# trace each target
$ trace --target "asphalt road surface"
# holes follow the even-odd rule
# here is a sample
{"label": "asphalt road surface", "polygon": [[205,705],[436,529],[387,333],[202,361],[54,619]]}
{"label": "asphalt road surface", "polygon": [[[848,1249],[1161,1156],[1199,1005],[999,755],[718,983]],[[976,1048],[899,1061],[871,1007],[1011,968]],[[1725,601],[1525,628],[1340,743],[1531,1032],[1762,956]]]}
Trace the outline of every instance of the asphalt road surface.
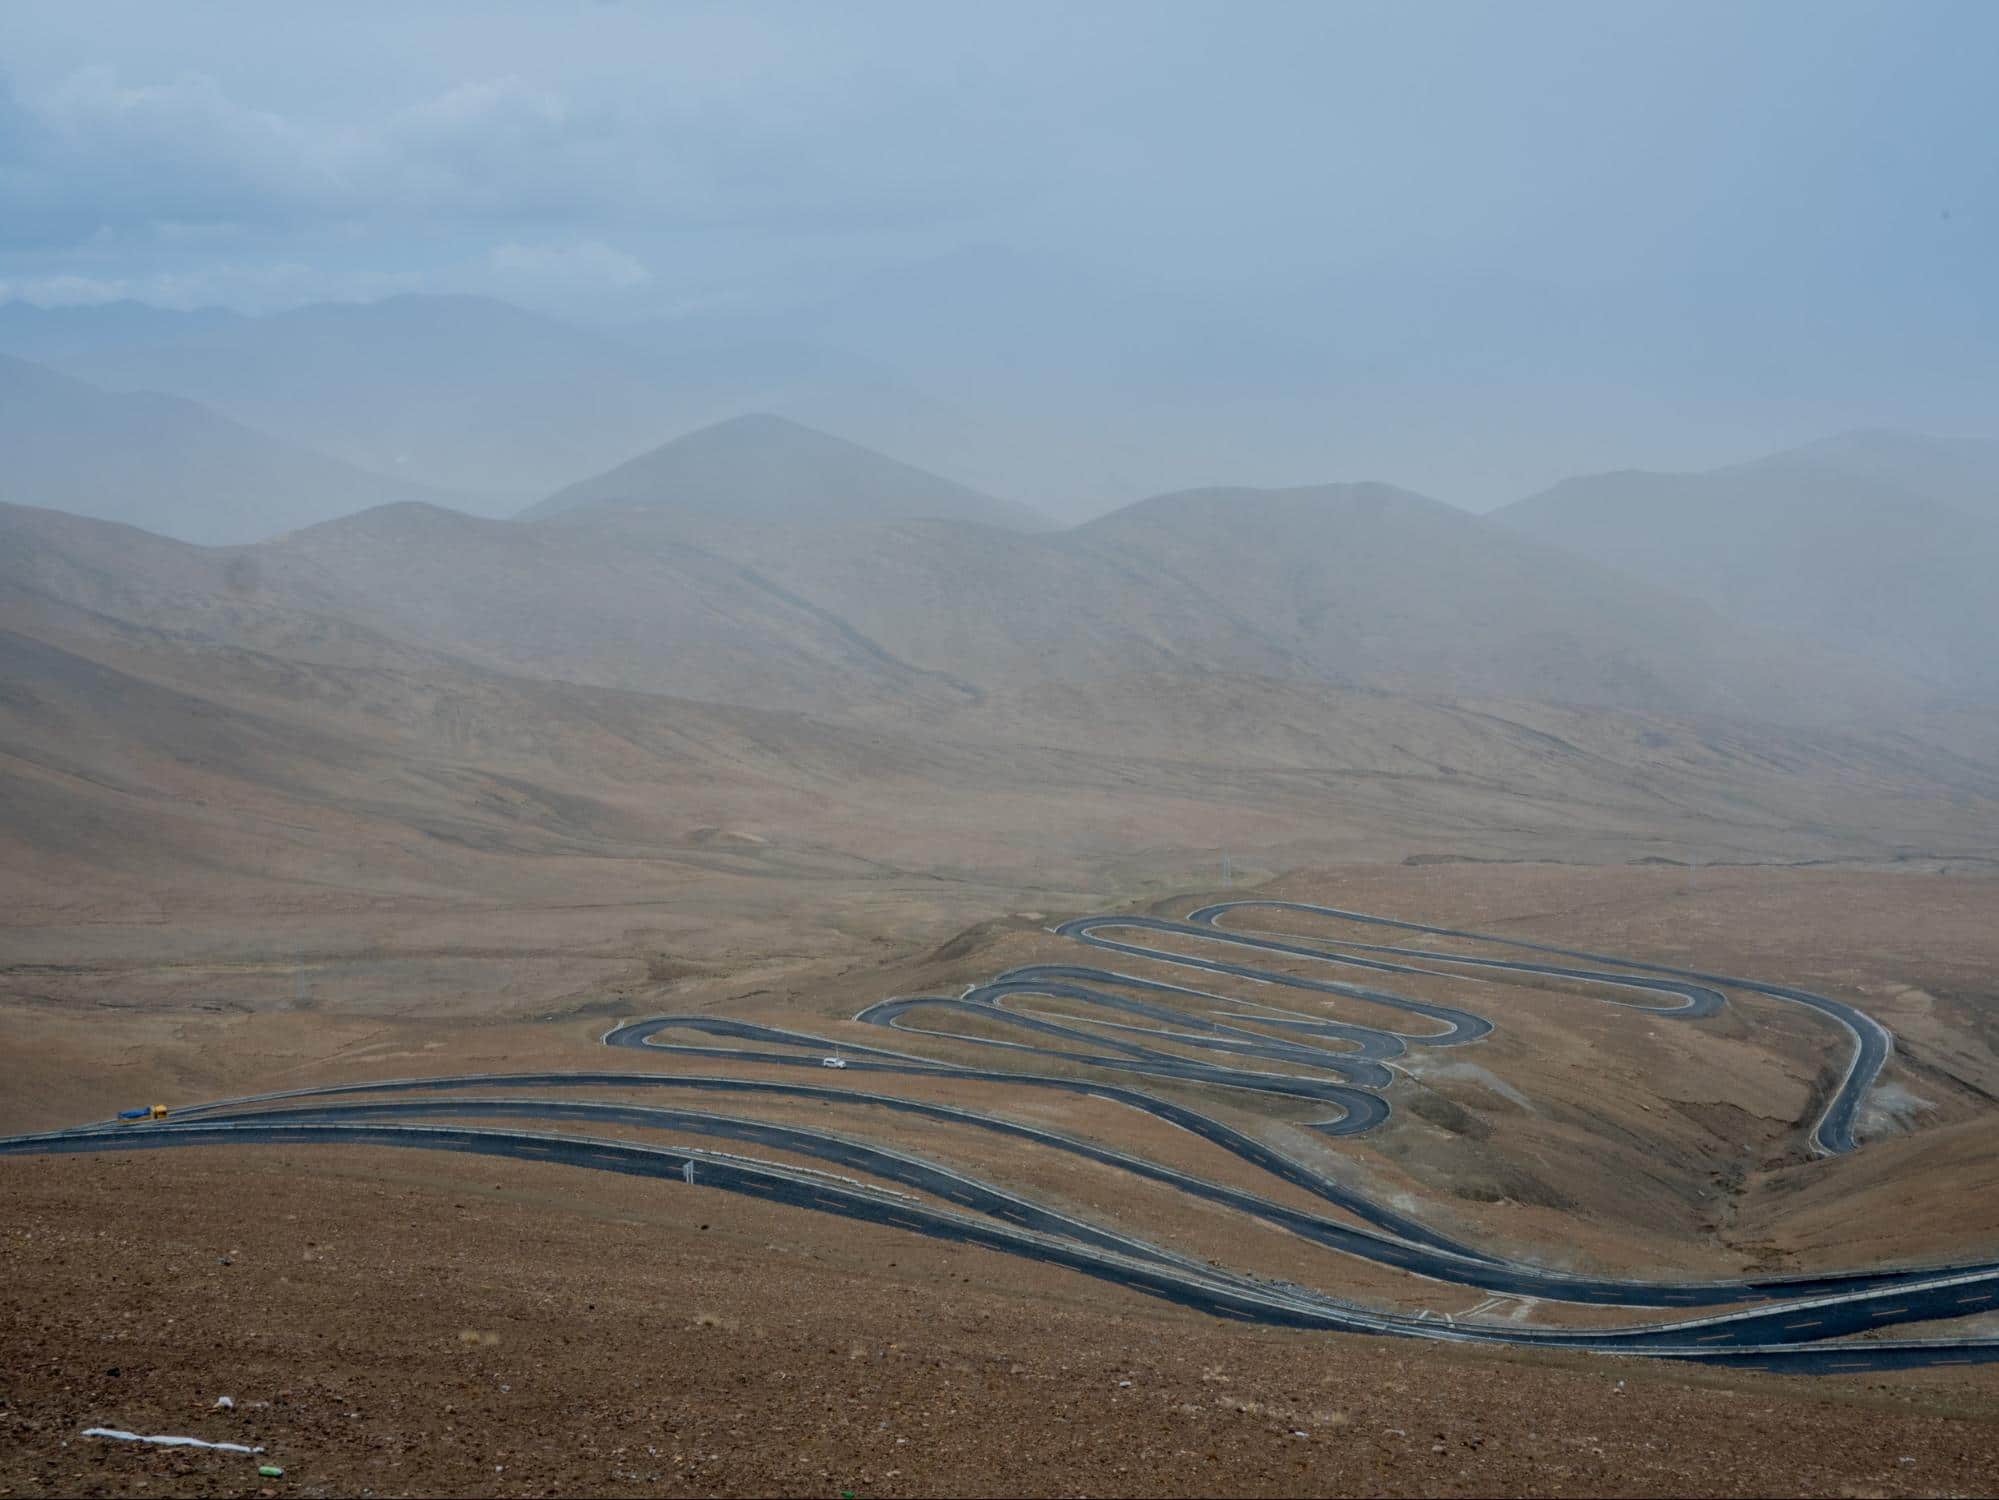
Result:
{"label": "asphalt road surface", "polygon": [[[1815,1275],[1676,1282],[1570,1275],[1467,1246],[1203,1112],[1123,1081],[1136,1076],[1286,1097],[1340,1110],[1319,1127],[1335,1135],[1373,1128],[1388,1116],[1392,1061],[1414,1047],[1471,1045],[1492,1030],[1475,1012],[1407,997],[1387,987],[1405,975],[1475,987],[1481,969],[1544,975],[1595,987],[1607,1000],[1693,1023],[1718,1011],[1732,988],[1794,1002],[1833,1019],[1851,1046],[1845,1076],[1808,1132],[1815,1150],[1853,1151],[1852,1120],[1893,1044],[1885,1028],[1844,1003],[1804,991],[1294,903],[1234,902],[1203,908],[1184,922],[1130,915],[1081,918],[1056,930],[1098,950],[1248,982],[1281,998],[1251,1000],[1079,964],[1016,968],[959,996],[905,996],[868,1007],[858,1018],[910,1036],[984,1045],[1039,1070],[984,1069],[717,1016],[666,1016],[611,1028],[604,1043],[653,1056],[821,1069],[837,1055],[841,1073],[808,1083],[687,1073],[556,1072],[407,1079],[292,1090],[177,1109],[164,1121],[98,1124],[0,1139],[0,1156],[244,1143],[378,1145],[538,1160],[743,1194],[1059,1265],[1219,1316],[1254,1322],[1473,1343],[1582,1349],[1806,1373],[1999,1361],[1999,1338],[1884,1338],[1881,1331],[1999,1310],[1999,1260],[1923,1268],[1865,1268]],[[1226,1270],[906,1150],[807,1126],[684,1107],[561,1096],[614,1089],[834,1102],[1032,1142],[1254,1217],[1333,1251],[1490,1296],[1688,1313],[1614,1328],[1566,1329],[1514,1322],[1380,1312],[1321,1291]],[[989,1113],[851,1085],[848,1075],[968,1080],[1029,1093],[1055,1090],[1104,1099],[1189,1130],[1267,1176],[1308,1192],[1344,1216],[1310,1212],[1094,1141]],[[1273,935],[1219,925],[1255,908],[1409,931],[1467,946],[1499,946],[1544,956],[1519,958]],[[687,1146],[522,1127],[518,1122],[727,1140],[825,1164],[810,1168]],[[1300,1009],[1292,995],[1354,999],[1409,1015],[1413,1030],[1387,1030]],[[1367,984],[1298,974],[1318,965],[1368,974]],[[1256,954],[1280,957],[1284,969],[1257,966]]]}
{"label": "asphalt road surface", "polygon": [[[1449,963],[1494,967],[1525,973],[1592,978],[1631,985],[1649,985],[1687,995],[1692,1003],[1680,1013],[1690,1018],[1715,1012],[1724,1001],[1714,986],[1743,990],[1804,1007],[1830,1018],[1851,1039],[1852,1049],[1843,1077],[1810,1131],[1812,1148],[1826,1154],[1847,1154],[1858,1147],[1853,1132],[1860,1108],[1892,1052],[1893,1036],[1884,1025],[1847,1003],[1800,989],[1753,980],[1612,958],[1589,952],[1513,940],[1309,904],[1262,900],[1220,902],[1190,914],[1189,925],[1218,930],[1221,917],[1250,909],[1281,910],[1444,937],[1470,943],[1512,948],[1614,967],[1620,972],[1582,971],[1518,960],[1450,958]],[[1387,946],[1341,944],[1341,948],[1437,961],[1441,956],[1426,950]]]}

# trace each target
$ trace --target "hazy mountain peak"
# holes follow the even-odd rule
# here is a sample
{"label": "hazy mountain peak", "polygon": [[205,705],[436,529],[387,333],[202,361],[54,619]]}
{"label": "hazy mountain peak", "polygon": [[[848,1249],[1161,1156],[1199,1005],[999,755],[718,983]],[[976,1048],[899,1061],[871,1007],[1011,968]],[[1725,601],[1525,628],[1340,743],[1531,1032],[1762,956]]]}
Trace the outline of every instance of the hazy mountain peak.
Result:
{"label": "hazy mountain peak", "polygon": [[268,540],[275,545],[299,543],[316,538],[369,536],[383,539],[417,541],[450,540],[480,526],[506,526],[512,523],[482,520],[447,506],[421,500],[403,500],[381,504],[297,529]]}
{"label": "hazy mountain peak", "polygon": [[1865,428],[1846,431],[1721,472],[1756,475],[1809,471],[1818,474],[1832,474],[1950,505],[1975,515],[1999,520],[1999,442],[1985,439],[1944,437],[1888,428]]}
{"label": "hazy mountain peak", "polygon": [[385,500],[426,498],[436,491],[367,471],[236,422],[195,401],[150,391],[110,392],[29,361],[0,356],[0,499],[126,523],[203,545],[249,542]]}
{"label": "hazy mountain peak", "polygon": [[595,477],[566,488],[523,513],[524,518],[546,518],[587,505],[612,504],[651,506],[764,523],[811,524],[943,518],[1016,528],[1042,527],[1046,520],[1027,507],[995,497],[792,420],[766,412],[743,413],[686,434]]}
{"label": "hazy mountain peak", "polygon": [[1401,513],[1463,519],[1465,514],[1449,504],[1384,482],[1372,480],[1289,487],[1209,486],[1167,493],[1136,501],[1086,524],[1081,531],[1112,532],[1132,525],[1213,526],[1236,527],[1251,518],[1283,517],[1294,520],[1332,522]]}
{"label": "hazy mountain peak", "polygon": [[367,302],[316,302],[268,315],[261,321],[273,324],[318,325],[347,328],[379,327],[408,337],[485,335],[492,326],[547,330],[565,339],[586,339],[592,336],[510,302],[482,294],[406,292]]}
{"label": "hazy mountain peak", "polygon": [[1989,649],[1999,622],[1989,583],[1999,561],[1999,446],[1877,429],[1845,433],[1747,463],[1702,473],[1616,473],[1572,478],[1494,513],[1498,521],[1595,561],[1702,599],[1735,618],[1876,660],[1951,691],[1989,697],[1999,685]]}
{"label": "hazy mountain peak", "polygon": [[1804,459],[1838,458],[1863,455],[1906,458],[1931,458],[1942,456],[1981,459],[1999,464],[1999,442],[1987,439],[1942,436],[1891,427],[1879,426],[1847,429],[1750,462],[1740,467],[1772,466]]}

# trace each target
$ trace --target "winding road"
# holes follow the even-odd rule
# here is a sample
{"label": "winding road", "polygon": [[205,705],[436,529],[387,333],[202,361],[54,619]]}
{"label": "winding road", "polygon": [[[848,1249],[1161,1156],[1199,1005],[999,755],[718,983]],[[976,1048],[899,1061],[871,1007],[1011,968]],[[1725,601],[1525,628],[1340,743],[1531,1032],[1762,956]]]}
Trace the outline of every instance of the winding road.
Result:
{"label": "winding road", "polygon": [[[1314,1127],[1336,1136],[1377,1128],[1390,1117],[1394,1066],[1415,1048],[1472,1046],[1493,1032],[1489,1018],[1389,988],[1400,981],[1470,990],[1503,974],[1558,979],[1579,1005],[1602,1001],[1693,1024],[1722,1010],[1732,989],[1798,1005],[1835,1023],[1845,1070],[1804,1134],[1820,1155],[1851,1153],[1859,1109],[1893,1047],[1887,1029],[1844,1002],[1786,987],[1305,904],[1246,899],[1203,907],[1183,921],[1132,914],[1080,917],[1053,930],[1097,951],[1187,973],[1187,985],[1079,963],[1018,967],[956,996],[902,996],[867,1007],[856,1018],[920,1045],[984,1046],[1016,1066],[987,1068],[714,1015],[665,1016],[612,1027],[604,1044],[686,1063],[842,1070],[839,1082],[683,1072],[555,1071],[400,1079],[289,1090],[175,1109],[164,1121],[95,1124],[0,1139],[0,1156],[242,1144],[362,1144],[544,1161],[733,1192],[1061,1266],[1218,1316],[1263,1323],[1469,1343],[1592,1350],[1808,1373],[1999,1361],[1999,1337],[1887,1338],[1882,1330],[1999,1311],[1999,1259],[1927,1268],[1876,1268],[1731,1280],[1659,1281],[1565,1273],[1470,1246],[1194,1106],[1132,1085],[1138,1078],[1337,1110]],[[1340,1255],[1497,1298],[1686,1314],[1603,1329],[1387,1312],[1323,1291],[1225,1269],[902,1148],[810,1126],[701,1108],[562,1096],[601,1090],[840,1105],[1030,1143],[1244,1215]],[[1092,1140],[986,1111],[880,1090],[896,1078],[973,1083],[1006,1093],[1072,1093],[1136,1110],[1201,1138],[1253,1170],[1328,1205],[1318,1213]],[[1358,924],[1450,942],[1454,950],[1303,937],[1222,925],[1261,912],[1309,922]],[[1346,1000],[1409,1018],[1406,1031],[1326,1014]],[[689,1138],[784,1153],[786,1162],[679,1144]],[[1270,999],[1201,990],[1210,975],[1245,982]],[[579,1129],[668,1134],[672,1145],[575,1132]]]}

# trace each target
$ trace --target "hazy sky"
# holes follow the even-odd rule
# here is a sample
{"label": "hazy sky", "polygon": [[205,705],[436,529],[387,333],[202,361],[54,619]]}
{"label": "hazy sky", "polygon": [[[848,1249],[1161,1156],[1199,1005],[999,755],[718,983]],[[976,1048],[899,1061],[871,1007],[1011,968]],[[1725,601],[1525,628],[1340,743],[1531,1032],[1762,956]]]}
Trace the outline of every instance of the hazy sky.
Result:
{"label": "hazy sky", "polygon": [[[971,398],[1044,356],[1054,381],[1105,391],[1119,443],[1146,445],[1144,410],[1208,414],[1188,479],[1392,477],[1477,505],[1583,467],[1712,463],[1858,423],[1994,435],[1999,317],[1999,4],[1251,4],[528,4],[8,3],[0,9],[0,294],[47,303],[120,297],[255,309],[407,291],[482,291],[582,319],[845,309],[814,322]],[[940,326],[925,308],[964,300]]]}

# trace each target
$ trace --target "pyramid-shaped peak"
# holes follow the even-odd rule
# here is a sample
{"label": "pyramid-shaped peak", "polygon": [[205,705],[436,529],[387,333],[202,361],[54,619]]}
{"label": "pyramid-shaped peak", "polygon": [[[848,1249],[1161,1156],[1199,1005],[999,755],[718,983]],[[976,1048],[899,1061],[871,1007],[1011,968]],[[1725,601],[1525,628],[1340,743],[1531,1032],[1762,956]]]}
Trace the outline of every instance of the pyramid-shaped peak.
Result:
{"label": "pyramid-shaped peak", "polygon": [[990,495],[772,412],[740,414],[686,434],[610,470],[562,490],[523,513],[534,520],[594,505],[645,506],[771,524],[817,525],[919,519],[947,519],[1016,528],[1039,528],[1046,520],[1028,508]]}

